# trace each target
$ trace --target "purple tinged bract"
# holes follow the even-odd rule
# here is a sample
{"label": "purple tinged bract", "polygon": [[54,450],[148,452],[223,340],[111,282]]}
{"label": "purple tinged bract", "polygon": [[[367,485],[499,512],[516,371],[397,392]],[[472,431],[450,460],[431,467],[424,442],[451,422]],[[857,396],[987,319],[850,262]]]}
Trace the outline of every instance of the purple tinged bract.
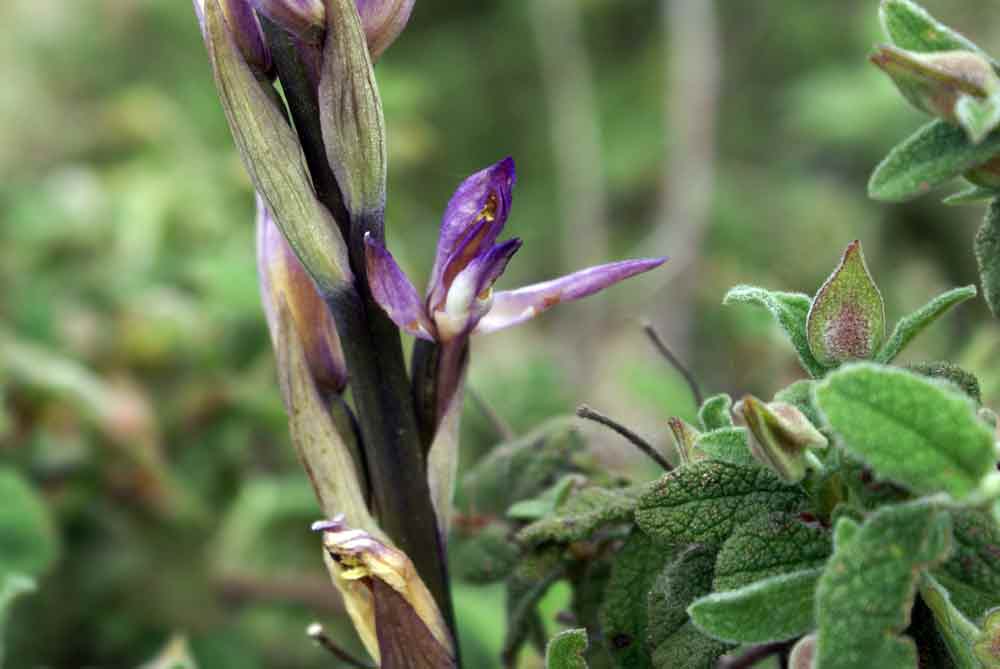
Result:
{"label": "purple tinged bract", "polygon": [[373,60],[377,59],[399,36],[408,22],[416,0],[356,0],[357,7],[363,24],[370,52]]}
{"label": "purple tinged bract", "polygon": [[205,30],[205,21],[204,2],[218,2],[223,11],[227,26],[246,62],[254,68],[268,74],[272,72],[272,60],[258,18],[250,0],[192,0],[204,36]]}
{"label": "purple tinged bract", "polygon": [[424,301],[382,242],[371,236],[366,237],[368,280],[375,299],[397,325],[414,336],[444,343],[469,334],[493,332],[526,321],[558,304],[586,297],[620,281],[659,266],[666,258],[628,260],[590,268],[553,280],[510,291],[493,292],[493,286],[521,245],[519,238],[497,243],[510,212],[512,190],[516,180],[514,160],[507,158],[471,176],[460,185],[448,205],[443,218],[436,257]]}
{"label": "purple tinged bract", "polygon": [[253,4],[259,13],[295,36],[308,42],[316,42],[321,40],[324,32],[325,24],[325,6],[323,0],[252,0]]}

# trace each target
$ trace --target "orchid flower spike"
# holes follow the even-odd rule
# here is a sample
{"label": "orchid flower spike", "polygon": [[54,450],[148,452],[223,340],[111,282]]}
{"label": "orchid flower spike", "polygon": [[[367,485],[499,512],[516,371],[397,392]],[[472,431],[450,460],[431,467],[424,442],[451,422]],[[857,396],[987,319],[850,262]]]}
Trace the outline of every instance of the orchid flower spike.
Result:
{"label": "orchid flower spike", "polygon": [[381,240],[369,235],[365,238],[368,278],[374,298],[400,328],[420,338],[445,343],[472,333],[489,333],[524,322],[558,304],[586,297],[618,282],[661,265],[667,258],[628,260],[589,268],[557,279],[510,291],[493,292],[493,287],[522,243],[519,238],[497,243],[510,211],[512,189],[516,180],[514,160],[507,158],[471,176],[460,185],[448,205],[443,218],[435,261],[425,299],[421,300],[416,290]]}

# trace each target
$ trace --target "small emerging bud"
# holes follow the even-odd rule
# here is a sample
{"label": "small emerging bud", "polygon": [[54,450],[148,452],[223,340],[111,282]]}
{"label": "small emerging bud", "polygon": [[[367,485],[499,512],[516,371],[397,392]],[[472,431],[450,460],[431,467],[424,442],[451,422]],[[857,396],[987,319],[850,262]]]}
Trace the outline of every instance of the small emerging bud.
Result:
{"label": "small emerging bud", "polygon": [[1000,87],[1000,80],[989,63],[981,56],[971,52],[957,51],[922,53],[911,52],[892,46],[882,45],[870,58],[871,62],[888,74],[908,101],[920,110],[955,123],[954,108],[960,95],[969,95],[979,98],[985,98]]}
{"label": "small emerging bud", "polygon": [[301,40],[315,44],[321,42],[325,31],[325,8],[323,0],[251,0],[259,13]]}
{"label": "small emerging bud", "polygon": [[372,60],[376,60],[397,38],[406,26],[415,4],[415,0],[356,0],[357,8],[361,18]]}
{"label": "small emerging bud", "polygon": [[805,453],[808,448],[825,448],[828,444],[827,440],[795,406],[782,402],[773,402],[765,404],[756,398],[748,395],[740,402],[740,409],[753,437],[750,441],[751,451],[756,458],[774,471],[783,479],[790,482],[799,482],[805,475]]}
{"label": "small emerging bud", "polygon": [[981,662],[983,667],[995,667],[1000,665],[1000,608],[995,608],[986,613],[980,634],[973,647],[973,651],[977,659]]}
{"label": "small emerging bud", "polygon": [[301,340],[312,377],[320,390],[325,393],[341,393],[347,382],[347,371],[344,356],[331,312],[317,291],[314,283],[279,230],[262,198],[257,195],[257,258],[262,300],[272,341],[276,347],[280,345],[276,338],[278,331],[278,305],[283,299],[287,305],[294,323],[294,334]]}
{"label": "small emerging bud", "polygon": [[673,417],[667,420],[675,441],[675,447],[682,465],[686,465],[703,457],[704,456],[695,449],[695,443],[700,435],[699,431],[682,419],[678,417]]}
{"label": "small emerging bud", "polygon": [[840,264],[818,291],[811,305],[807,322],[807,335],[809,348],[816,359],[824,365],[835,366],[845,361],[871,359],[885,337],[885,320],[884,305],[881,294],[866,265],[860,242],[854,241],[847,247]]}
{"label": "small emerging bud", "polygon": [[812,669],[814,665],[814,659],[816,655],[818,636],[814,633],[803,637],[796,642],[791,651],[788,662],[788,669]]}

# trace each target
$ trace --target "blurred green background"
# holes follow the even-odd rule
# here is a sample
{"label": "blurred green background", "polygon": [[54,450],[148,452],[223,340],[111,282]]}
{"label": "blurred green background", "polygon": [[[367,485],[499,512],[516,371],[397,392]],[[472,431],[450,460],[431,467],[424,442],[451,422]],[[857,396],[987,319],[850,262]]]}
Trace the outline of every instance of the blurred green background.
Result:
{"label": "blurred green background", "polygon": [[[40,573],[37,591],[14,604],[6,628],[6,667],[136,667],[182,634],[202,667],[320,667],[331,663],[303,634],[315,619],[356,649],[307,528],[318,512],[288,442],[255,275],[251,189],[229,137],[189,1],[178,0],[4,0],[0,5],[0,391],[0,577],[19,569]],[[933,196],[899,207],[867,200],[866,177],[885,152],[924,122],[864,58],[880,37],[875,0],[812,3],[687,0],[485,0],[465,3],[419,0],[410,27],[377,66],[390,137],[389,232],[393,251],[420,284],[430,270],[440,213],[460,179],[510,153],[518,160],[519,180],[508,232],[527,242],[500,286],[542,280],[584,265],[636,255],[670,255],[667,267],[586,302],[562,307],[525,327],[476,340],[470,384],[518,434],[585,401],[619,418],[666,449],[666,417],[693,413],[684,385],[643,339],[640,323],[651,320],[709,391],[769,395],[801,373],[766,314],[719,306],[727,287],[742,282],[813,293],[850,240],[861,238],[892,321],[939,292],[977,279],[970,245],[980,210],[944,208]],[[986,404],[1000,404],[999,334],[980,301],[964,306],[910,347],[907,361],[953,358],[981,376]],[[502,634],[502,592],[459,585],[456,596],[468,666],[493,666]],[[1000,12],[981,13],[981,2],[933,0],[927,8],[986,47],[1000,46]],[[645,462],[612,435],[585,427],[591,445],[610,470],[644,475]],[[465,420],[467,463],[496,443],[488,422],[471,401]],[[547,605],[553,617],[567,593],[557,589]]]}

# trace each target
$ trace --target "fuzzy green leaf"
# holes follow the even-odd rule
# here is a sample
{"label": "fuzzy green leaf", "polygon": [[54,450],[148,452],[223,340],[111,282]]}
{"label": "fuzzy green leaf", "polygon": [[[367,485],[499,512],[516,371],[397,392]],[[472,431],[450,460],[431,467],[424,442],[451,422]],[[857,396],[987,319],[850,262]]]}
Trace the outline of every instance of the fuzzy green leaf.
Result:
{"label": "fuzzy green leaf", "polygon": [[987,615],[983,625],[982,631],[975,644],[973,651],[975,655],[980,661],[984,669],[1000,669],[1000,608],[995,608]]}
{"label": "fuzzy green leaf", "polygon": [[695,599],[711,591],[715,552],[703,546],[693,545],[683,550],[657,577],[652,586],[648,600],[648,647],[652,650],[654,667],[713,666],[716,659],[727,650],[729,646],[706,636],[692,625],[688,617],[687,608]]}
{"label": "fuzzy green leaf", "polygon": [[31,485],[13,468],[0,468],[0,566],[0,583],[9,575],[16,574],[34,578],[48,570],[58,555],[59,546],[55,527],[45,503]]}
{"label": "fuzzy green leaf", "polygon": [[977,488],[982,478],[995,467],[993,436],[976,414],[974,403],[951,386],[898,369],[868,364],[857,364],[834,373],[816,387],[816,399],[829,424],[842,439],[845,449],[871,465],[879,476],[887,477],[921,494],[948,493],[956,499],[966,498]]}
{"label": "fuzzy green leaf", "polygon": [[935,120],[920,129],[893,149],[876,168],[868,184],[869,196],[877,200],[899,202],[915,198],[979,165],[987,162],[1000,152],[1000,133],[992,134],[984,139],[980,144],[972,144],[961,128],[941,120]]}
{"label": "fuzzy green leaf", "polygon": [[752,456],[749,446],[749,434],[747,429],[743,427],[731,427],[717,429],[701,434],[695,442],[695,448],[711,459],[744,466],[759,466]]}
{"label": "fuzzy green leaf", "polygon": [[847,518],[839,520],[835,533],[835,551],[823,573],[816,590],[817,616],[819,636],[815,669],[852,669],[864,667],[916,668],[917,654],[913,641],[899,636],[908,624],[920,571],[941,563],[951,550],[951,525],[949,516],[931,503],[919,501],[906,504],[884,507],[873,513],[861,527]]}
{"label": "fuzzy green leaf", "polygon": [[935,578],[951,592],[951,600],[970,620],[977,621],[991,608],[1000,605],[1000,529],[988,512],[974,509],[965,509],[952,513],[955,550],[950,559],[934,571]]}
{"label": "fuzzy green leaf", "polygon": [[731,411],[732,407],[732,398],[727,394],[723,393],[712,396],[706,399],[699,409],[698,416],[699,421],[703,430],[709,431],[726,428],[733,427],[733,420]]}
{"label": "fuzzy green leaf", "polygon": [[918,52],[951,51],[955,50],[970,51],[985,55],[983,51],[974,43],[937,20],[922,7],[911,0],[883,0],[880,6],[880,18],[884,31],[894,44],[901,48]]}
{"label": "fuzzy green leaf", "polygon": [[927,362],[914,363],[904,366],[907,370],[929,378],[942,379],[953,384],[979,405],[982,400],[980,384],[978,378],[971,373],[952,363],[945,361]]}
{"label": "fuzzy green leaf", "polygon": [[778,575],[734,590],[708,595],[694,602],[688,610],[693,622],[712,637],[734,643],[761,643],[796,638],[815,627],[814,612],[814,595],[817,583],[822,573],[821,568]]}
{"label": "fuzzy green leaf", "polygon": [[938,632],[942,639],[954,664],[957,669],[981,669],[981,665],[974,655],[973,646],[979,635],[979,629],[960,612],[951,601],[948,591],[930,575],[925,573],[922,578],[920,586],[921,597],[933,614]]}
{"label": "fuzzy green leaf", "polygon": [[1000,124],[1000,97],[995,93],[984,99],[968,95],[960,96],[955,106],[955,115],[958,122],[966,131],[973,143],[979,143]]}
{"label": "fuzzy green leaf", "polygon": [[511,539],[512,529],[504,522],[493,522],[470,536],[466,536],[460,532],[455,532],[449,544],[451,570],[456,578],[470,583],[481,584],[493,583],[507,578],[516,566],[521,556],[519,545]]}
{"label": "fuzzy green leaf", "polygon": [[596,487],[590,487],[575,493],[552,514],[524,528],[518,535],[518,541],[528,545],[540,544],[545,542],[568,543],[585,539],[601,527],[608,524],[625,521],[630,519],[638,503],[639,489],[613,490]]}
{"label": "fuzzy green leaf", "polygon": [[576,428],[574,418],[555,418],[523,437],[494,449],[467,474],[463,481],[463,489],[471,507],[481,513],[501,516],[515,503],[538,496],[562,476],[579,471],[573,459],[584,451],[584,445]]}
{"label": "fuzzy green leaf", "polygon": [[892,334],[873,359],[877,362],[887,364],[892,362],[907,345],[920,333],[952,307],[957,305],[976,296],[977,291],[974,285],[953,289],[937,297],[916,311],[901,319],[896,325]]}
{"label": "fuzzy green leaf", "polygon": [[820,288],[811,303],[806,326],[808,344],[815,358],[823,365],[833,367],[845,361],[871,358],[884,338],[885,316],[883,298],[867,267],[860,242],[854,240],[846,249],[838,266]]}
{"label": "fuzzy green leaf", "polygon": [[554,512],[567,499],[576,483],[583,481],[583,477],[576,475],[568,475],[563,477],[539,496],[517,502],[508,509],[506,514],[507,518],[523,521],[532,521],[540,519]]}
{"label": "fuzzy green leaf", "polygon": [[674,550],[659,546],[643,533],[636,531],[629,538],[616,557],[606,591],[606,598],[601,610],[601,623],[610,653],[617,667],[624,669],[641,669],[651,667],[650,651],[646,642],[649,619],[646,603],[653,584],[658,575],[675,556]]}
{"label": "fuzzy green leaf", "polygon": [[806,334],[806,323],[812,299],[803,294],[772,291],[753,286],[741,285],[731,289],[724,298],[723,305],[742,304],[752,304],[766,308],[772,315],[785,332],[796,351],[803,368],[812,376],[819,379],[828,369],[817,361],[810,350]]}
{"label": "fuzzy green leaf", "polygon": [[554,637],[549,643],[546,650],[546,669],[587,669],[588,665],[583,655],[588,647],[587,633],[585,629],[571,629],[563,632]]}
{"label": "fuzzy green leaf", "polygon": [[975,240],[975,254],[977,259],[983,290],[984,297],[994,315],[1000,318],[1000,199],[995,199],[989,205],[983,224],[977,233]]}
{"label": "fuzzy green leaf", "polygon": [[824,564],[832,551],[832,539],[829,531],[816,524],[807,524],[792,514],[771,514],[756,518],[737,528],[725,543],[720,551],[715,565],[714,590],[721,591],[739,588],[760,580],[785,573],[818,568]]}
{"label": "fuzzy green leaf", "polygon": [[957,206],[975,204],[980,204],[994,199],[1000,196],[1000,189],[973,184],[965,189],[949,196],[943,199],[941,203],[952,206]]}
{"label": "fuzzy green leaf", "polygon": [[759,515],[771,512],[793,512],[803,509],[808,502],[800,487],[786,484],[769,471],[761,467],[736,465],[710,460],[696,463],[667,474],[653,484],[650,490],[640,498],[636,519],[639,526],[661,544],[699,543],[720,547],[738,526]]}

